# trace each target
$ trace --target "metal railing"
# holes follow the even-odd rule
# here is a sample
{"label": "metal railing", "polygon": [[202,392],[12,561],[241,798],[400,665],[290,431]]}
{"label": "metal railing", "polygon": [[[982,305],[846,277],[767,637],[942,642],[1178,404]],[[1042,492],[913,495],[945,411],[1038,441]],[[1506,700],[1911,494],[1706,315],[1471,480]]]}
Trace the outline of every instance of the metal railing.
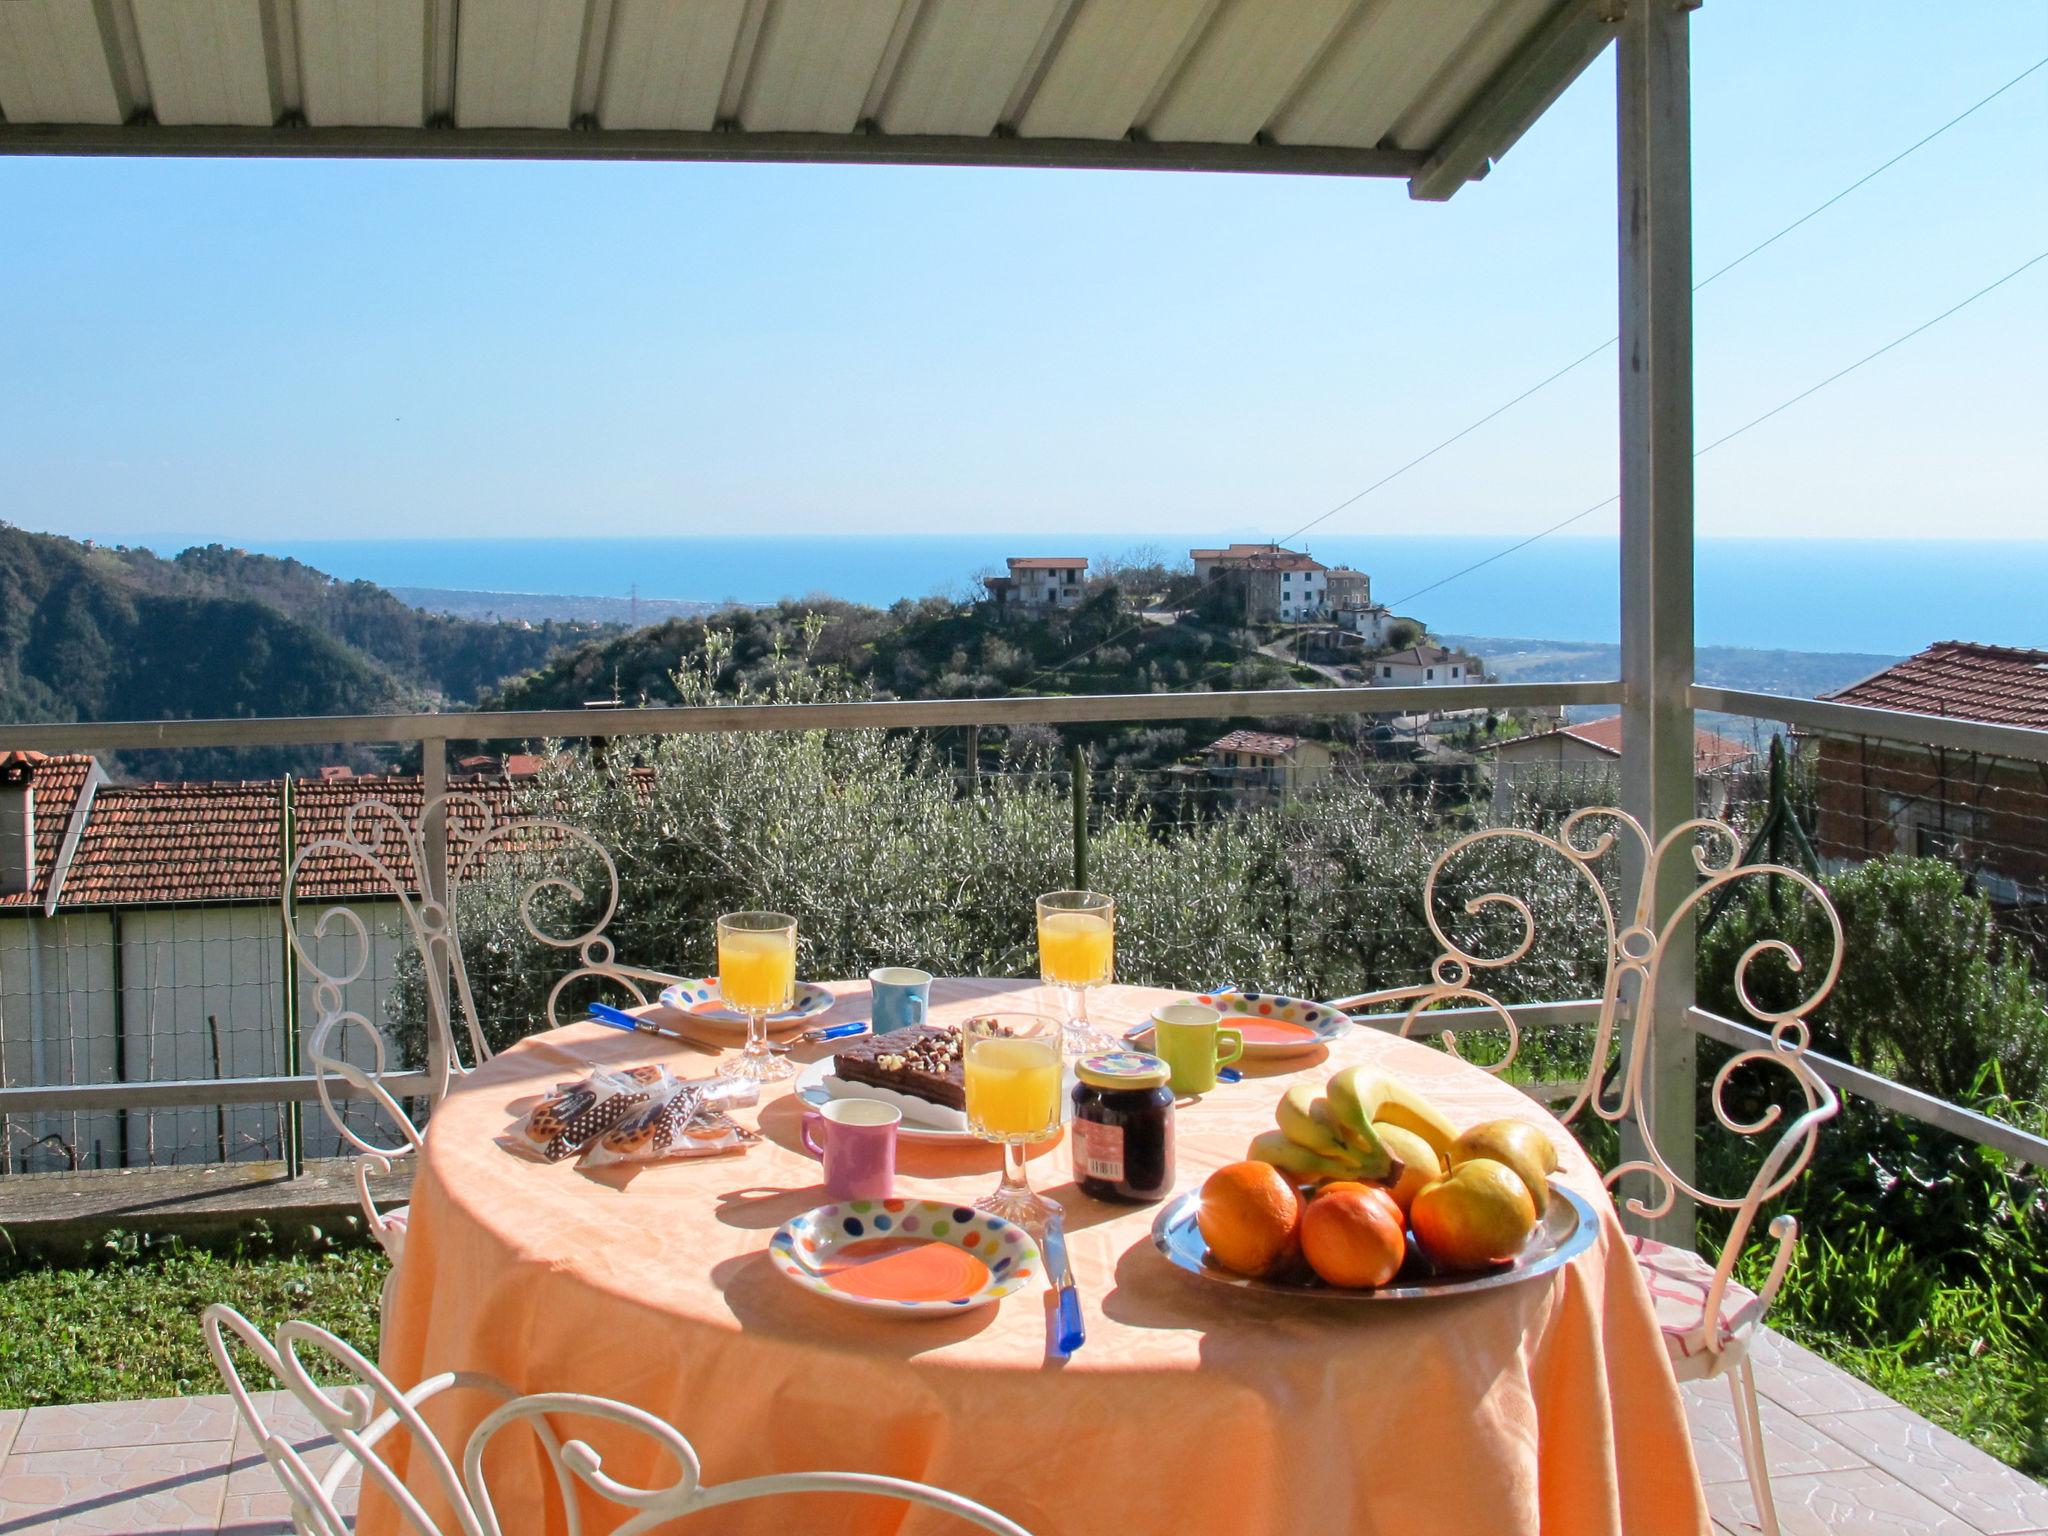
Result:
{"label": "metal railing", "polygon": [[[1286,716],[1331,717],[1620,704],[1626,691],[1619,681],[1309,689],[800,704],[744,704],[589,711],[574,710],[18,725],[0,726],[0,751],[92,752],[155,747],[256,747],[340,743],[421,744],[430,794],[446,772],[442,746],[451,741],[644,737],[673,734],[837,730],[922,730],[954,726],[1077,725]],[[2026,763],[2048,763],[2048,732],[1695,684],[1687,693],[1691,707],[1913,747],[1942,748]],[[0,1087],[0,1115],[303,1102],[318,1096],[314,1077],[289,1075]],[[1812,1056],[1818,1074],[1845,1092],[2035,1165],[2048,1166],[2048,1140],[1843,1062]],[[1598,1005],[1584,1000],[1516,1005],[1512,1010],[1522,1028],[1540,1032],[1585,1024]],[[1746,1026],[1694,1006],[1685,1018],[1690,1029],[1726,1044],[1753,1047],[1765,1037]],[[1498,1020],[1487,1011],[1446,1009],[1430,1015],[1431,1031],[1484,1029]]]}

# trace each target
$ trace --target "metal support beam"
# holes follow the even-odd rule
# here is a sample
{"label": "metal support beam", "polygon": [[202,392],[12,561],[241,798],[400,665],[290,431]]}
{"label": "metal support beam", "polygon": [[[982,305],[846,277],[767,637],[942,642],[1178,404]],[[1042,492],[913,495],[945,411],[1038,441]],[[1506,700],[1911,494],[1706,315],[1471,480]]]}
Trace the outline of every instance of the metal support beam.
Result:
{"label": "metal support beam", "polygon": [[162,125],[35,124],[0,121],[0,154],[226,157],[472,159],[862,164],[1168,171],[1406,178],[1419,169],[1422,154],[1395,149],[1241,143],[1177,143],[1004,136],[858,134],[553,128]]}
{"label": "metal support beam", "polygon": [[[1694,726],[1689,697],[1694,661],[1693,578],[1694,526],[1688,0],[1634,0],[1621,27],[1617,57],[1623,739],[1623,804],[1656,839],[1695,814]],[[1694,948],[1690,931],[1671,934],[1655,994],[1636,1004],[1653,1010],[1640,1112],[1668,1166],[1690,1177],[1695,1149],[1696,1044],[1686,1016],[1693,1000]],[[1660,919],[1682,900],[1696,875],[1690,858],[1666,859],[1653,910]],[[1693,1207],[1683,1199],[1650,1230],[1667,1241],[1693,1246]]]}
{"label": "metal support beam", "polygon": [[[421,831],[424,846],[426,895],[447,910],[449,870],[445,797],[447,793],[447,749],[445,741],[421,741],[423,814]],[[449,1054],[453,1049],[451,978],[446,956],[430,948],[422,957],[433,969],[426,978],[429,1010],[429,1075],[443,1092],[453,1065]]]}

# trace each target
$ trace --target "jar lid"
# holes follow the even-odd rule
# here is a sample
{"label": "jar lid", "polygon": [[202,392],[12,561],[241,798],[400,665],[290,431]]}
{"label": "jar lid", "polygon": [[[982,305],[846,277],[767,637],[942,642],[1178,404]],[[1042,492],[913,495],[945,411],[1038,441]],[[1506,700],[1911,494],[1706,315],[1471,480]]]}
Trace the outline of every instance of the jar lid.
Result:
{"label": "jar lid", "polygon": [[1085,1058],[1076,1063],[1076,1075],[1080,1081],[1098,1087],[1115,1090],[1136,1090],[1157,1087],[1167,1082],[1169,1071],[1167,1064],[1159,1057],[1139,1051],[1113,1051]]}

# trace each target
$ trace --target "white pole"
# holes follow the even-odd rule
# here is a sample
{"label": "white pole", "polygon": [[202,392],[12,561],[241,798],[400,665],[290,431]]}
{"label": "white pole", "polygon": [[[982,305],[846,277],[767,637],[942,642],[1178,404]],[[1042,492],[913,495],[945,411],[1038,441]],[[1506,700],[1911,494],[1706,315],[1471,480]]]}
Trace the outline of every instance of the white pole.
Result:
{"label": "white pole", "polygon": [[[1694,814],[1693,720],[1688,700],[1694,665],[1693,564],[1694,521],[1692,308],[1688,0],[1633,0],[1617,44],[1618,198],[1620,338],[1621,553],[1624,804],[1656,838]],[[1640,1001],[1655,1010],[1640,1112],[1650,1117],[1658,1147],[1673,1170],[1689,1178],[1694,1166],[1696,1053],[1686,1014],[1693,1001],[1693,945],[1690,933],[1672,937],[1656,997]],[[1655,910],[1662,918],[1693,883],[1691,860],[1682,856],[1667,860]],[[1693,1243],[1691,1202],[1681,1201],[1655,1227],[1657,1236],[1690,1247]]]}

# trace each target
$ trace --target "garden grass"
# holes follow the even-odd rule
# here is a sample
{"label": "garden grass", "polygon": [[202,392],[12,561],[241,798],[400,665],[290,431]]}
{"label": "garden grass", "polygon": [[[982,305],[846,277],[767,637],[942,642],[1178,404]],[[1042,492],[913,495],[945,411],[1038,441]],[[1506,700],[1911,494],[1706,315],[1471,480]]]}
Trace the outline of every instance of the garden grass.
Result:
{"label": "garden grass", "polygon": [[374,1245],[333,1248],[314,1254],[279,1254],[258,1243],[224,1255],[183,1247],[145,1253],[113,1251],[100,1263],[66,1267],[19,1265],[0,1275],[0,1409],[57,1404],[209,1394],[225,1390],[203,1341],[199,1315],[210,1302],[228,1301],[266,1332],[293,1316],[324,1326],[374,1358],[378,1331],[378,1296],[388,1263]]}

